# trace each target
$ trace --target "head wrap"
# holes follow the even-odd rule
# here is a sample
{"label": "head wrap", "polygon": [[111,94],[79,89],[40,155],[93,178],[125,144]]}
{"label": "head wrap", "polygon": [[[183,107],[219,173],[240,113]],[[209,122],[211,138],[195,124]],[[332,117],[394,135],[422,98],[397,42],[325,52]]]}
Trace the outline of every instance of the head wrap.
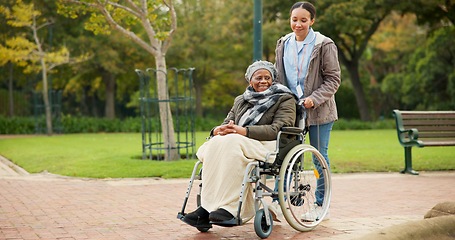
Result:
{"label": "head wrap", "polygon": [[247,69],[245,74],[245,78],[247,82],[250,82],[251,78],[254,73],[255,72],[260,69],[265,69],[269,71],[271,73],[272,77],[272,80],[274,83],[277,77],[277,71],[273,64],[267,61],[265,61],[259,60],[250,65]]}

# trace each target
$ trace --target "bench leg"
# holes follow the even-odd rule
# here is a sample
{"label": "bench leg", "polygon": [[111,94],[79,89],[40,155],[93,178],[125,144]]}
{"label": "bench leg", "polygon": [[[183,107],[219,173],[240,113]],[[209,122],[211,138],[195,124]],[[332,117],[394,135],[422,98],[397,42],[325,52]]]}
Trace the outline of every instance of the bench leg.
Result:
{"label": "bench leg", "polygon": [[412,147],[404,147],[405,155],[405,166],[404,170],[401,171],[401,173],[409,173],[413,175],[417,175],[419,174],[418,172],[413,170],[412,167],[412,151],[411,153]]}

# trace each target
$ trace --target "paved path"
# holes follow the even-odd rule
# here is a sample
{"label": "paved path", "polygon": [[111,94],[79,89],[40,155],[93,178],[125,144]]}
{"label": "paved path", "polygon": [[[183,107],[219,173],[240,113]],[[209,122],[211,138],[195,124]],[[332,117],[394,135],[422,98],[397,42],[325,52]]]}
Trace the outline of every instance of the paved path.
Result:
{"label": "paved path", "polygon": [[[176,216],[182,205],[188,181],[186,179],[166,180],[149,178],[145,179],[110,179],[98,180],[63,177],[50,174],[29,174],[17,170],[10,171],[5,166],[6,161],[0,161],[0,235],[0,239],[107,239],[112,240],[123,239],[257,239],[252,221],[242,226],[229,228],[215,226],[208,233],[202,233],[178,220]],[[309,232],[297,232],[285,222],[275,224],[270,239],[330,239],[337,240],[358,238],[369,232],[397,224],[422,219],[425,213],[438,203],[455,199],[454,185],[455,181],[455,172],[423,172],[418,176],[388,173],[333,174],[333,195],[330,213],[331,218]],[[188,208],[196,206],[192,197]]]}

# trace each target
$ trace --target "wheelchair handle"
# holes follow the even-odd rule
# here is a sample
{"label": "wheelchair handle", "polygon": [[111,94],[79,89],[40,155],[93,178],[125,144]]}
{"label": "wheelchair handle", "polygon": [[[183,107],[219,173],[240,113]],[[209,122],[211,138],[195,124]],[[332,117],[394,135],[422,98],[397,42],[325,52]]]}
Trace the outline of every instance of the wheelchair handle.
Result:
{"label": "wheelchair handle", "polygon": [[302,129],[298,127],[282,127],[281,129],[282,133],[296,135],[298,135],[302,133]]}

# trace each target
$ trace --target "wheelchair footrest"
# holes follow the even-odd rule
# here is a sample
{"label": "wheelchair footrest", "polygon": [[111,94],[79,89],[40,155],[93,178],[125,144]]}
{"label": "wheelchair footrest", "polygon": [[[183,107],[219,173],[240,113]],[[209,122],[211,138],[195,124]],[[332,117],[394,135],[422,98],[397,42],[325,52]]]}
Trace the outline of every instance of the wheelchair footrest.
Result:
{"label": "wheelchair footrest", "polygon": [[240,225],[238,219],[235,218],[231,218],[233,219],[218,222],[218,221],[216,222],[210,221],[210,224],[226,227],[240,226],[238,225]]}

